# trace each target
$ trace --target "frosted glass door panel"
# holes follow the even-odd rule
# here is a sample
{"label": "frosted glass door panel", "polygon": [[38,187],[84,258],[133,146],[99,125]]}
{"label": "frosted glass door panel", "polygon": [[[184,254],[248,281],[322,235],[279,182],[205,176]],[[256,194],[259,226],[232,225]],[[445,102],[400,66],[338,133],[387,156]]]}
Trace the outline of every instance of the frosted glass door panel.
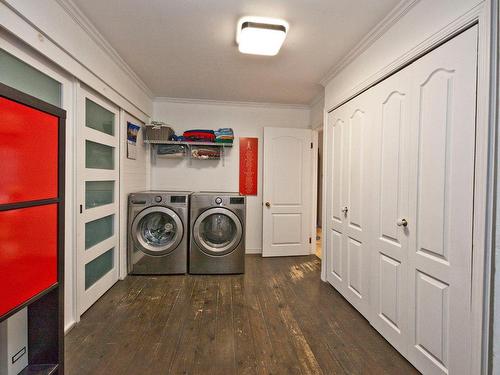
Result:
{"label": "frosted glass door panel", "polygon": [[110,215],[105,217],[89,222],[85,224],[85,248],[88,249],[97,244],[113,236],[114,232],[114,215]]}
{"label": "frosted glass door panel", "polygon": [[86,168],[95,169],[101,169],[112,170],[115,168],[114,155],[114,148],[109,146],[86,140]]}
{"label": "frosted glass door panel", "polygon": [[98,281],[105,275],[114,268],[114,247],[103,254],[99,256],[85,265],[85,289],[88,289]]}
{"label": "frosted glass door panel", "polygon": [[114,135],[115,131],[115,117],[113,113],[100,106],[94,102],[87,98],[86,101],[86,126],[109,135]]}
{"label": "frosted glass door panel", "polygon": [[13,56],[0,48],[0,82],[6,85],[28,94],[56,106],[61,106],[61,84],[57,81]]}
{"label": "frosted glass door panel", "polygon": [[113,203],[114,201],[114,181],[87,181],[85,184],[86,189],[85,196],[85,208],[87,209]]}

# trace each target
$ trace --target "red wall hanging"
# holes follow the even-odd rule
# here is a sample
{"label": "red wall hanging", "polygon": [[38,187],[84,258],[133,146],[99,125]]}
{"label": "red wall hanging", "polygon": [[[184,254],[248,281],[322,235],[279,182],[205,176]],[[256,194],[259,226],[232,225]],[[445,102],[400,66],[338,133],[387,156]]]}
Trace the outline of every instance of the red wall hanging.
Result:
{"label": "red wall hanging", "polygon": [[257,195],[258,189],[258,138],[239,138],[240,162],[239,185],[239,192],[243,195]]}

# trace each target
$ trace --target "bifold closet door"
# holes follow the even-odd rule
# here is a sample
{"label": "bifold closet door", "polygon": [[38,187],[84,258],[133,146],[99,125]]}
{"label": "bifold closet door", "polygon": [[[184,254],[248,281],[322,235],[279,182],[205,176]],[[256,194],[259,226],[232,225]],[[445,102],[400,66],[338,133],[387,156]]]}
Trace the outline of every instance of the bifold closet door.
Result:
{"label": "bifold closet door", "polygon": [[328,185],[328,202],[330,214],[327,223],[327,244],[329,253],[327,269],[327,278],[345,298],[363,314],[368,313],[369,287],[369,271],[370,253],[366,245],[367,229],[368,196],[367,192],[370,182],[367,178],[371,150],[369,144],[370,132],[371,110],[365,95],[361,95],[329,115],[328,126],[329,155],[328,160],[329,175],[331,179]]}
{"label": "bifold closet door", "polygon": [[404,220],[408,219],[409,161],[411,156],[409,150],[411,71],[406,69],[390,77],[369,91],[369,97],[373,105],[373,136],[371,140],[374,146],[373,159],[374,163],[371,172],[371,211],[368,215],[371,219],[373,231],[369,247],[372,254],[370,293],[371,297],[370,322],[387,340],[403,354],[407,353],[408,339],[408,252],[409,230]]}
{"label": "bifold closet door", "polygon": [[369,319],[371,324],[423,374],[470,374],[471,298],[476,118],[477,26],[473,26],[329,114],[327,130],[328,143],[327,212],[327,279],[347,300]]}
{"label": "bifold closet door", "polygon": [[410,342],[408,358],[424,374],[470,374],[471,288],[471,271],[473,232],[474,164],[475,156],[477,48],[477,25],[418,60],[411,68],[412,85],[410,123],[411,152],[408,230],[410,234],[409,241],[409,302]]}

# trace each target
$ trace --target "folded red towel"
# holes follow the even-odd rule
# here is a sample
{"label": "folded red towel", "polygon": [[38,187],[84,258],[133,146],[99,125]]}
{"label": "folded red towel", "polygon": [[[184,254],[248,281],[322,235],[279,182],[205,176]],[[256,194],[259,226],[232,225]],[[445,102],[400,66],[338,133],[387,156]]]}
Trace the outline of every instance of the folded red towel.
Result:
{"label": "folded red towel", "polygon": [[215,136],[213,132],[207,132],[191,131],[187,131],[183,133],[183,136],[188,139],[194,140],[213,141],[215,140]]}

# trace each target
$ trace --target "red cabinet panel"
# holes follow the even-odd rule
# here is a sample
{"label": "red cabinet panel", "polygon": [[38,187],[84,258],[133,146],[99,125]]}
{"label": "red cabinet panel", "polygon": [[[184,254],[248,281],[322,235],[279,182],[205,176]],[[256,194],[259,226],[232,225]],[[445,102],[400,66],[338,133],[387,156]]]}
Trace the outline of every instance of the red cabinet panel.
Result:
{"label": "red cabinet panel", "polygon": [[18,209],[0,212],[0,317],[37,294],[56,283],[57,275],[57,203],[49,205]]}
{"label": "red cabinet panel", "polygon": [[0,204],[15,203],[19,202],[53,198],[57,198],[58,168],[58,117],[51,115],[18,103],[5,98],[0,98]]}

